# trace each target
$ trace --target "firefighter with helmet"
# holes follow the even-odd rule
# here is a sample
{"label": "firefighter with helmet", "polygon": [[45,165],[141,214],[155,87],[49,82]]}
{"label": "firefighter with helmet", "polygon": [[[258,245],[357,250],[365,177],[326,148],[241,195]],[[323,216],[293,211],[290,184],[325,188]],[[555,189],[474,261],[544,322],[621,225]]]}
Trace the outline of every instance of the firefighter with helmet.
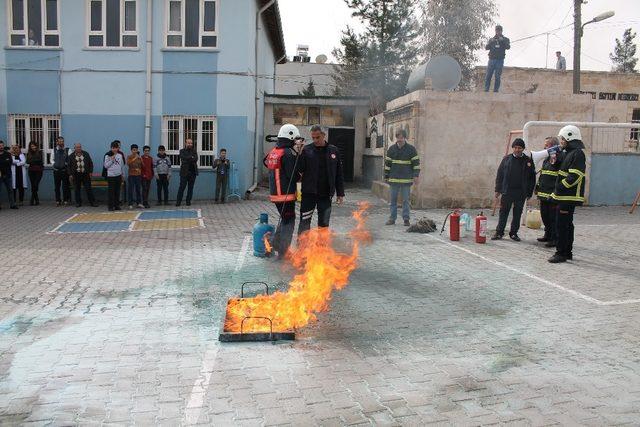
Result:
{"label": "firefighter with helmet", "polygon": [[561,129],[558,136],[563,151],[559,157],[561,162],[553,193],[549,197],[558,204],[556,224],[557,230],[557,240],[556,253],[548,261],[552,263],[562,263],[573,258],[572,250],[574,238],[574,229],[573,218],[576,206],[582,205],[585,201],[586,159],[580,130],[576,126],[568,125]]}
{"label": "firefighter with helmet", "polygon": [[275,147],[268,153],[263,162],[269,170],[270,201],[274,203],[280,217],[273,241],[274,248],[278,253],[278,259],[282,259],[290,246],[295,226],[295,208],[297,183],[299,176],[297,170],[298,158],[303,140],[297,127],[290,124],[285,124],[280,129]]}

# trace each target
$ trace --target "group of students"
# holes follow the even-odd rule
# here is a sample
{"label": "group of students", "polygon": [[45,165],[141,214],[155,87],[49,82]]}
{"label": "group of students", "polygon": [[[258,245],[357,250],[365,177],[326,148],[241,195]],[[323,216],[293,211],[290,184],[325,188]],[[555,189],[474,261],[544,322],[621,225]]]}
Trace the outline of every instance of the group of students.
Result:
{"label": "group of students", "polygon": [[[150,208],[148,200],[152,180],[155,176],[157,187],[157,197],[158,205],[168,205],[168,189],[171,176],[172,164],[170,157],[166,153],[166,148],[160,144],[155,160],[151,155],[151,149],[148,145],[143,147],[143,154],[140,155],[138,145],[132,144],[130,148],[131,153],[126,157],[120,149],[120,140],[111,142],[111,150],[105,154],[103,176],[107,179],[108,187],[108,207],[110,211],[121,210],[120,199],[120,190],[124,181],[125,167],[128,171],[127,182],[129,209],[137,208]],[[186,188],[186,205],[190,206],[192,201],[194,185],[198,174],[198,154],[191,139],[186,139],[184,148],[179,151],[180,169],[180,181],[175,206],[181,206]],[[219,156],[213,163],[213,168],[216,173],[215,203],[225,203],[226,191],[230,169],[230,160],[226,158],[226,149],[221,149]]]}
{"label": "group of students", "polygon": [[[140,155],[138,144],[132,144],[128,157],[120,150],[121,142],[116,140],[111,143],[110,150],[105,154],[102,175],[108,182],[108,207],[109,211],[122,210],[120,192],[122,187],[126,188],[129,208],[149,208],[149,195],[152,179],[156,179],[158,205],[168,205],[169,182],[173,165],[164,147],[160,144],[156,158],[151,157],[151,148],[145,145]],[[29,182],[31,187],[31,205],[39,205],[39,184],[42,178],[45,166],[45,159],[42,151],[34,141],[30,142],[26,154],[15,144],[8,150],[4,142],[0,140],[0,191],[3,186],[8,195],[10,209],[16,209],[24,203],[24,196]],[[57,206],[71,204],[71,184],[74,183],[76,207],[82,206],[81,188],[84,187],[89,204],[93,207],[97,206],[93,192],[91,181],[94,169],[93,161],[89,153],[82,149],[82,144],[76,143],[73,149],[65,147],[64,137],[58,136],[51,158]],[[179,152],[180,164],[180,183],[175,206],[180,206],[186,189],[186,205],[191,204],[195,182],[198,172],[198,156],[191,139],[186,139],[184,148]],[[231,162],[226,156],[226,150],[221,148],[219,157],[213,161],[213,168],[216,174],[215,202],[225,202]]]}
{"label": "group of students", "polygon": [[513,208],[513,215],[509,236],[514,241],[520,241],[518,234],[521,215],[526,201],[535,193],[539,199],[542,219],[545,227],[545,234],[536,240],[544,243],[547,248],[556,248],[556,252],[548,261],[552,263],[561,263],[573,259],[574,228],[573,221],[575,207],[583,204],[585,200],[586,159],[580,130],[575,126],[569,125],[562,128],[557,137],[546,137],[544,159],[537,184],[534,159],[524,154],[525,142],[518,137],[512,144],[513,153],[504,157],[498,169],[495,185],[496,198],[501,199],[501,204],[499,222],[492,240],[499,240],[503,238],[509,213]]}
{"label": "group of students", "polygon": [[18,205],[23,205],[24,201],[25,191],[31,183],[31,205],[39,205],[39,200],[38,191],[40,182],[44,171],[44,160],[42,152],[34,142],[30,143],[26,156],[21,150],[19,146],[13,145],[7,148],[4,141],[0,140],[0,193],[3,187],[6,191],[10,209],[18,209]]}

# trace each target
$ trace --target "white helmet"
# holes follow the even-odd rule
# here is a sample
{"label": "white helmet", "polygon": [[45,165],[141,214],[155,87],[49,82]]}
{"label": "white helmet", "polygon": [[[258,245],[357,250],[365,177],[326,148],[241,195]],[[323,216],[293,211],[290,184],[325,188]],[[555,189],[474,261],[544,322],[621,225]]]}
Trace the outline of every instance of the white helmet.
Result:
{"label": "white helmet", "polygon": [[567,142],[575,140],[582,140],[581,135],[579,128],[573,125],[567,125],[560,130],[558,136],[564,138]]}
{"label": "white helmet", "polygon": [[281,127],[279,131],[278,138],[283,138],[288,139],[292,141],[298,138],[300,138],[300,133],[297,127],[293,125],[289,124],[286,124]]}

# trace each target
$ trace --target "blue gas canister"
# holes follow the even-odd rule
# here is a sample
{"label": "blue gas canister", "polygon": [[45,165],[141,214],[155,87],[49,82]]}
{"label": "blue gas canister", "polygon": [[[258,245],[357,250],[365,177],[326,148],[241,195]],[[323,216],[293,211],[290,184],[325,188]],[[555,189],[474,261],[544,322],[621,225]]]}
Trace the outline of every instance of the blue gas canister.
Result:
{"label": "blue gas canister", "polygon": [[264,213],[260,213],[259,222],[254,225],[253,230],[253,242],[254,256],[259,257],[265,257],[269,255],[271,251],[266,249],[264,239],[265,235],[269,234],[268,239],[274,234],[275,228],[273,225],[268,224],[268,214]]}

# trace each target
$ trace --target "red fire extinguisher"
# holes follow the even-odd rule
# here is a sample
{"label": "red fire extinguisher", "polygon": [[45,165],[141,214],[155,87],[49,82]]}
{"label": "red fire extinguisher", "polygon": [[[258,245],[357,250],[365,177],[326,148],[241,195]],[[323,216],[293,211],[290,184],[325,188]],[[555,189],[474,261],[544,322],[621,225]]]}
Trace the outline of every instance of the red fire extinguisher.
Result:
{"label": "red fire extinguisher", "polygon": [[450,241],[460,241],[460,211],[456,209],[450,215]]}
{"label": "red fire extinguisher", "polygon": [[484,215],[482,211],[481,211],[476,218],[475,229],[475,237],[476,243],[482,244],[486,243],[487,225],[487,219]]}

